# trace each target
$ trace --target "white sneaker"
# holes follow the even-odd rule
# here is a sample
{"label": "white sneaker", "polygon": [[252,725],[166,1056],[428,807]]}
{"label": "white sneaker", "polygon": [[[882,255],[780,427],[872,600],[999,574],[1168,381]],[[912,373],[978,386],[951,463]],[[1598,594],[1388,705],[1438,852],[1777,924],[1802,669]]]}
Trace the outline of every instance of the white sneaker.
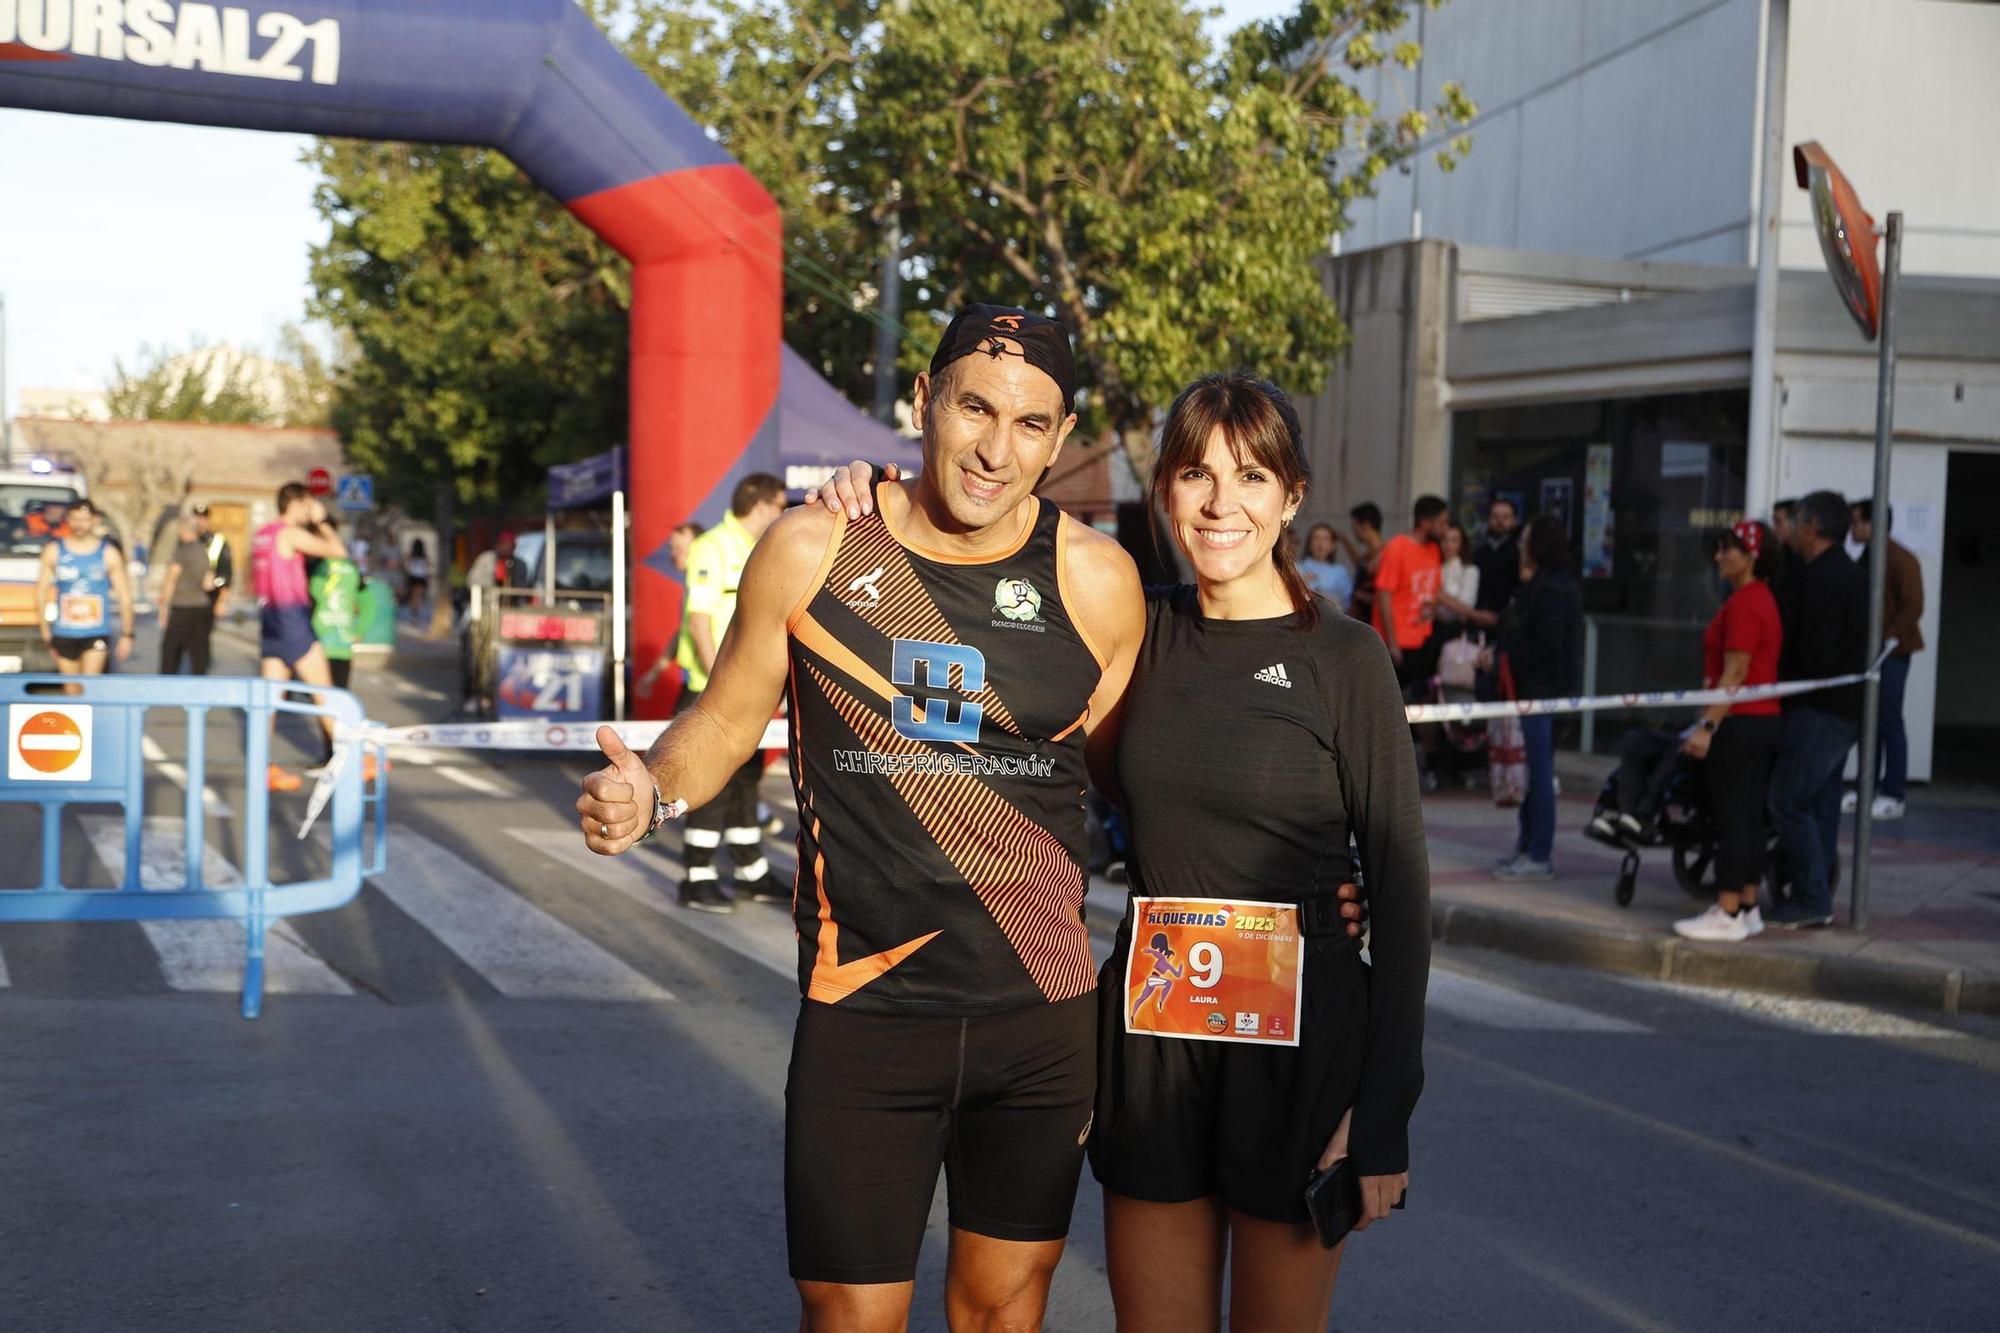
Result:
{"label": "white sneaker", "polygon": [[1906,806],[1903,800],[1885,796],[1876,796],[1871,804],[1871,812],[1874,820],[1895,820],[1904,817]]}
{"label": "white sneaker", "polygon": [[1684,938],[1724,942],[1739,942],[1749,937],[1750,931],[1744,913],[1732,917],[1717,904],[1711,904],[1707,910],[1698,916],[1677,921],[1672,925],[1675,933]]}
{"label": "white sneaker", "polygon": [[1745,923],[1746,937],[1753,936],[1764,932],[1765,926],[1759,907],[1754,905],[1742,910],[1738,918]]}
{"label": "white sneaker", "polygon": [[1840,810],[1844,814],[1854,814],[1858,808],[1858,792],[1850,789],[1843,793]]}

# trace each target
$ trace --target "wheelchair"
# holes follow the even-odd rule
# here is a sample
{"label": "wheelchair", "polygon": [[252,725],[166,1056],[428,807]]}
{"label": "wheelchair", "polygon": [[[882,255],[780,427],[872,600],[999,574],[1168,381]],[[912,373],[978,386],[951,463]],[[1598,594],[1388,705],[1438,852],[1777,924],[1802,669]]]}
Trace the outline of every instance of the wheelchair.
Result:
{"label": "wheelchair", "polygon": [[[1586,835],[1624,853],[1614,887],[1614,899],[1620,907],[1630,907],[1636,893],[1636,880],[1644,850],[1666,848],[1677,885],[1693,899],[1704,900],[1716,898],[1715,864],[1718,840],[1701,764],[1689,762],[1678,767],[1666,785],[1658,816],[1643,837],[1602,838],[1586,824]],[[1783,901],[1790,891],[1791,875],[1777,837],[1772,833],[1768,843],[1762,898],[1767,905]],[[1591,817],[1618,814],[1615,774],[1607,777],[1596,798]],[[1830,881],[1838,883],[1841,866],[1837,855],[1829,870]]]}

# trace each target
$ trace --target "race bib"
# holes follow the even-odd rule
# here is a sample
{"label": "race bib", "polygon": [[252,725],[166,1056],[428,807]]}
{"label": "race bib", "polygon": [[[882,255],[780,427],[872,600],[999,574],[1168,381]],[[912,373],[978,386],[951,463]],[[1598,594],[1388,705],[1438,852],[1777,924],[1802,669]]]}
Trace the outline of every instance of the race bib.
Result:
{"label": "race bib", "polygon": [[104,620],[104,601],[100,596],[93,594],[72,593],[62,595],[59,600],[58,617],[60,625],[93,628],[101,626]]}
{"label": "race bib", "polygon": [[1131,942],[1125,966],[1125,1031],[1166,1037],[1298,1046],[1304,943],[1296,905],[1237,900],[1153,898],[1135,898]]}

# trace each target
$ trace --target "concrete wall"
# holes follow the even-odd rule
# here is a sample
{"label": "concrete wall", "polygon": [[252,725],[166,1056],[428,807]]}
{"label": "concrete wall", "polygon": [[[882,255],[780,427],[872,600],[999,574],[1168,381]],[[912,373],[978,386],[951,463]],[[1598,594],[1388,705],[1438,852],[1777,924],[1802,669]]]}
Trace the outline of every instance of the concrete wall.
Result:
{"label": "concrete wall", "polygon": [[[1361,84],[1387,115],[1433,102],[1443,81],[1458,80],[1480,108],[1471,157],[1453,173],[1440,172],[1429,154],[1384,178],[1377,198],[1357,203],[1341,246],[1347,251],[1408,239],[1419,209],[1423,234],[1469,244],[1586,256],[1738,264],[1751,263],[1765,0],[1459,0],[1411,22],[1397,39],[1422,37],[1427,54],[1419,71],[1380,71]],[[2000,172],[1984,169],[2000,106],[2000,5],[1938,0],[1791,0],[1786,142],[1818,139],[1833,154],[1878,218],[1894,207],[1907,215],[1906,272],[2000,277]],[[1807,199],[1786,179],[1781,257],[1788,268],[1820,267]]]}
{"label": "concrete wall", "polygon": [[1413,20],[1396,39],[1421,37],[1427,54],[1419,71],[1386,70],[1364,81],[1363,89],[1387,115],[1434,102],[1444,81],[1457,80],[1480,108],[1471,156],[1451,174],[1439,171],[1430,153],[1383,178],[1378,199],[1356,204],[1343,249],[1359,249],[1409,238],[1414,210],[1421,209],[1423,234],[1470,244],[1588,256],[1738,264],[1748,262],[1762,7],[1759,0],[1459,0]]}
{"label": "concrete wall", "polygon": [[[1907,273],[2000,277],[2000,173],[1993,170],[1993,135],[2000,111],[2000,5],[1957,3],[1947,0],[1792,0],[1786,136],[1791,144],[1815,138],[1831,153],[1878,221],[1892,209],[1904,211],[1906,224],[1903,266]],[[1786,266],[1819,269],[1822,261],[1812,227],[1808,196],[1786,183],[1781,259]]]}
{"label": "concrete wall", "polygon": [[1447,479],[1449,416],[1444,406],[1444,356],[1450,297],[1451,248],[1437,241],[1392,246],[1330,260],[1324,268],[1326,291],[1347,324],[1353,339],[1328,376],[1326,392],[1298,399],[1314,479],[1301,521],[1330,521],[1344,527],[1348,508],[1366,500],[1381,505],[1389,532],[1406,525],[1410,503],[1423,492],[1442,493]]}

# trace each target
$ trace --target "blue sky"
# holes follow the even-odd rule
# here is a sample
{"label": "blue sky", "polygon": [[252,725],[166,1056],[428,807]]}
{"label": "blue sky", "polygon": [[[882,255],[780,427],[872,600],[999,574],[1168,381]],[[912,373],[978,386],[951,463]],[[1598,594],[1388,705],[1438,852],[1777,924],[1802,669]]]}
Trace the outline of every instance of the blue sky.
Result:
{"label": "blue sky", "polygon": [[[183,349],[199,341],[273,348],[284,324],[303,320],[308,247],[324,234],[310,204],[315,175],[297,160],[307,141],[300,137],[0,109],[0,296],[6,304],[6,400],[0,414],[13,415],[21,388],[92,388],[101,386],[121,358],[131,366],[147,345]],[[1285,0],[1226,0],[1223,23],[1231,25],[1288,9]]]}

